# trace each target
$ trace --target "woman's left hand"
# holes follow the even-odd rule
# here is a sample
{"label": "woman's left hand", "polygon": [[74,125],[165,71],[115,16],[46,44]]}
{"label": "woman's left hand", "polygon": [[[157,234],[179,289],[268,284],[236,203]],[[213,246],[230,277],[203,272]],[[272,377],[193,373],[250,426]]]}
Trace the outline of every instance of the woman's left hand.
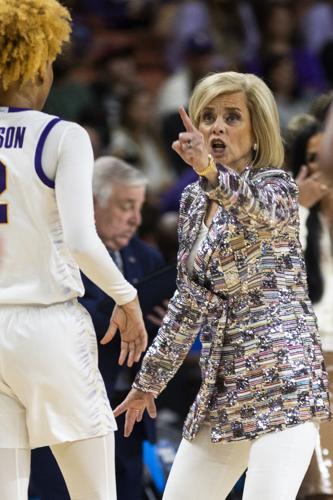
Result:
{"label": "woman's left hand", "polygon": [[185,128],[186,132],[181,132],[178,137],[178,139],[172,143],[172,147],[187,164],[189,164],[200,176],[200,171],[206,170],[209,160],[208,154],[209,153],[204,141],[203,135],[192,123],[184,108],[180,106],[179,113]]}
{"label": "woman's left hand", "polygon": [[136,422],[140,422],[142,419],[144,411],[146,410],[151,418],[156,418],[156,408],[154,400],[154,395],[149,392],[144,392],[137,389],[132,388],[127,396],[123,402],[115,408],[114,412],[115,418],[126,411],[124,434],[125,437],[129,437],[131,433]]}

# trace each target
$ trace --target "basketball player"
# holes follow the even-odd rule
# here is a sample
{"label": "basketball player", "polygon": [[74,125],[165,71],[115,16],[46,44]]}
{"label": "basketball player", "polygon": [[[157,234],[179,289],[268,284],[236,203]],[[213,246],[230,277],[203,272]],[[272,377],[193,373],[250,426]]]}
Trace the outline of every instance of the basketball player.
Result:
{"label": "basketball player", "polygon": [[132,365],[146,347],[147,337],[134,288],[123,278],[96,233],[94,221],[91,183],[93,163],[92,149],[86,132],[79,126],[41,112],[52,83],[52,63],[70,34],[70,16],[68,11],[55,0],[0,0],[0,238],[3,247],[0,280],[0,500],[23,500],[27,498],[31,448],[49,444],[62,471],[72,499],[109,500],[116,498],[114,474],[114,438],[115,422],[97,365],[95,336],[89,314],[76,300],[84,293],[79,268],[117,303],[107,332],[102,342],[109,342],[119,327],[121,335],[120,364]]}

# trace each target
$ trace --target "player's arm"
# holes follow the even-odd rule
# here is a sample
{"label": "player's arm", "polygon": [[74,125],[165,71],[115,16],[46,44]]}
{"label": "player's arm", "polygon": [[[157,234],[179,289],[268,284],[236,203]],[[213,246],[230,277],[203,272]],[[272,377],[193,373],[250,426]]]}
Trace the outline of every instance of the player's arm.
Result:
{"label": "player's arm", "polygon": [[81,126],[70,124],[64,131],[58,146],[58,159],[55,177],[55,186],[56,198],[66,244],[78,265],[85,275],[111,297],[115,300],[117,306],[113,312],[106,341],[111,340],[119,327],[122,338],[122,349],[121,362],[128,356],[128,365],[139,358],[142,351],[146,349],[147,341],[147,336],[135,288],[127,282],[113,261],[96,232],[94,217],[92,188],[93,154],[89,136]]}

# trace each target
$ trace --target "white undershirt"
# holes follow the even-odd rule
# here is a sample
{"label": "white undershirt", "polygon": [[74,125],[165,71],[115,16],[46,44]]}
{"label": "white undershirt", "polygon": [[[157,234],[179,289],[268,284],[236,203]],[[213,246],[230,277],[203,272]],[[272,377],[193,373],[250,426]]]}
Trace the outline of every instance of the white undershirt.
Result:
{"label": "white undershirt", "polygon": [[117,267],[97,234],[94,219],[92,188],[92,178],[94,161],[92,148],[88,134],[82,127],[74,123],[64,122],[59,122],[51,131],[45,143],[42,156],[43,169],[47,177],[55,181],[55,190],[57,203],[65,241],[77,263],[86,276],[119,304],[124,304],[134,299],[137,293],[134,287],[127,282]]}
{"label": "white undershirt", "polygon": [[198,253],[198,251],[200,247],[208,232],[209,228],[205,225],[204,221],[203,221],[199,232],[196,240],[189,255],[187,262],[187,270],[190,276],[191,274],[192,276],[193,267],[195,259]]}

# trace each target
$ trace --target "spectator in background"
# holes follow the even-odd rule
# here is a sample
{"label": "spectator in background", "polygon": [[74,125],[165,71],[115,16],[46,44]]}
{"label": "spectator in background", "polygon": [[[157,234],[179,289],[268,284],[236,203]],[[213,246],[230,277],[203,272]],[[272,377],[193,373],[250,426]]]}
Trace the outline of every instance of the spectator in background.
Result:
{"label": "spectator in background", "polygon": [[[93,183],[95,206],[96,227],[98,233],[126,279],[135,286],[143,277],[164,266],[164,259],[157,249],[142,241],[136,234],[141,222],[141,213],[149,181],[143,173],[117,158],[109,156],[96,159]],[[131,441],[123,437],[123,419],[118,419],[118,431],[115,436],[117,496],[118,500],[143,500],[143,440],[155,441],[155,423],[147,414],[140,424]],[[99,366],[111,404],[116,405],[125,397],[138,369],[120,367],[117,362],[120,354],[120,338],[117,337],[112,348],[99,345]],[[81,301],[91,314],[98,338],[101,338],[107,317],[113,307],[113,302],[109,300],[105,293],[97,287],[89,280],[84,278],[86,294]],[[145,318],[150,343],[157,332],[157,328]]]}
{"label": "spectator in background", "polygon": [[311,2],[305,10],[300,22],[300,26],[303,37],[305,41],[305,45],[310,52],[314,54],[319,55],[327,43],[333,39],[333,4],[332,0],[318,0],[320,1]]}
{"label": "spectator in background", "polygon": [[300,36],[295,9],[294,2],[286,2],[274,1],[272,2],[266,2],[262,5],[259,17],[262,33],[262,38],[261,47],[249,68],[259,74],[263,74],[266,59],[272,56],[288,56],[292,64],[295,77],[300,93],[312,97],[315,93],[322,92],[326,86],[326,82],[321,63],[317,55],[309,51],[305,46]]}
{"label": "spectator in background", "polygon": [[166,59],[169,66],[173,71],[182,68],[186,62],[186,43],[200,33],[209,33],[213,41],[216,50],[214,58],[216,62],[214,70],[222,67],[227,68],[240,68],[248,59],[252,59],[258,48],[260,41],[260,36],[250,2],[246,1],[218,0],[211,0],[207,2],[196,0],[187,0],[176,4],[173,9],[173,14],[169,22],[169,29],[166,37]]}
{"label": "spectator in background", "polygon": [[109,127],[108,127],[106,111],[99,107],[96,108],[89,106],[82,110],[78,118],[80,124],[87,132],[90,138],[92,145],[94,154],[94,158],[101,156],[106,152],[109,146],[110,140]]}
{"label": "spectator in background", "polygon": [[[194,38],[198,33],[208,33],[209,29],[209,13],[206,3],[201,0],[188,0],[177,2],[167,2],[167,8],[169,11],[167,27],[164,20],[165,59],[168,69],[173,73],[185,67],[187,62],[187,45],[188,41]],[[160,16],[165,16],[165,7],[161,9]]]}
{"label": "spectator in background", "polygon": [[148,28],[154,18],[155,12],[158,5],[158,0],[104,0],[69,0],[74,3],[75,12],[85,19],[89,22],[89,19],[96,17],[104,22],[108,29],[133,30],[140,28]]}
{"label": "spectator in background", "polygon": [[301,113],[296,115],[289,121],[287,129],[285,136],[285,163],[284,165],[286,170],[289,171],[291,163],[291,157],[290,159],[291,151],[291,147],[295,139],[299,133],[299,131],[308,125],[312,124],[317,120],[314,116],[309,113]]}
{"label": "spectator in background", "polygon": [[178,112],[179,106],[184,105],[188,103],[192,91],[197,81],[203,77],[214,69],[214,57],[215,51],[212,39],[206,31],[199,31],[187,38],[184,42],[184,46],[185,58],[183,66],[170,76],[161,87],[157,101],[157,112],[162,118],[173,112]]}
{"label": "spectator in background", "polygon": [[94,95],[94,99],[98,101],[99,105],[106,112],[108,125],[112,130],[119,125],[121,106],[121,101],[137,87],[138,83],[138,77],[135,56],[135,48],[133,42],[128,42],[106,46],[101,53],[96,56],[93,63],[97,74],[95,79],[91,86]]}
{"label": "spectator in background", "polygon": [[211,37],[205,32],[197,32],[186,40],[185,45],[185,58],[184,65],[168,78],[166,80],[161,87],[156,104],[157,114],[161,122],[162,139],[169,164],[178,174],[183,173],[185,166],[183,160],[169,147],[182,128],[182,124],[178,112],[179,106],[188,104],[192,89],[199,80],[214,69],[214,56],[215,52],[213,43]]}
{"label": "spectator in background", "polygon": [[329,109],[333,101],[333,90],[326,93],[318,95],[311,104],[309,111],[310,115],[311,115],[322,124],[324,124],[326,119],[328,115]]}
{"label": "spectator in background", "polygon": [[247,67],[247,64],[257,55],[260,45],[261,37],[251,3],[251,2],[242,0],[237,2],[233,0],[212,0],[206,4],[209,11],[210,22],[208,30],[212,37],[217,51],[224,62],[225,69],[242,70]]}
{"label": "spectator in background", "polygon": [[[93,180],[96,226],[99,235],[118,267],[129,282],[135,286],[143,277],[164,265],[164,260],[158,251],[138,238],[136,232],[141,222],[141,211],[148,181],[143,173],[115,157],[107,156],[96,160]],[[155,427],[152,419],[147,414],[137,428],[130,441],[123,437],[123,419],[118,419],[118,430],[115,434],[117,500],[143,500],[143,441],[147,439],[153,442],[155,438]],[[113,340],[112,344],[102,345],[98,342],[99,369],[102,375],[111,405],[117,405],[123,399],[133,381],[136,369],[119,366],[118,361],[120,354],[120,340],[117,335]],[[47,447],[32,451],[32,482],[36,493],[43,500],[69,500],[66,487],[56,463]],[[109,318],[115,303],[99,288],[83,275],[85,294],[81,301],[92,317],[98,341],[102,338],[108,326]],[[153,323],[148,323],[148,333],[151,341],[157,330]]]}
{"label": "spectator in background", "polygon": [[320,152],[320,165],[321,169],[324,174],[326,179],[330,182],[330,185],[333,185],[333,105],[331,104],[327,119],[324,133],[321,145]]}
{"label": "spectator in background", "polygon": [[131,90],[121,101],[120,115],[119,120],[119,126],[110,130],[111,134],[110,151],[113,155],[117,156],[133,164],[145,174],[149,179],[149,189],[150,199],[159,199],[159,194],[170,185],[174,177],[174,172],[168,165],[161,143],[156,124],[154,113],[154,98],[148,90],[142,87],[136,87]]}
{"label": "spectator in background", "polygon": [[271,53],[266,55],[263,65],[263,79],[270,87],[274,94],[278,108],[280,119],[280,123],[282,134],[286,134],[288,123],[293,116],[307,111],[313,98],[313,95],[310,96],[305,94],[297,78],[294,62],[289,52],[283,53]]}
{"label": "spectator in background", "polygon": [[331,89],[333,86],[333,38],[332,40],[328,41],[323,48],[320,54],[320,58],[324,73],[329,86]]}
{"label": "spectator in background", "polygon": [[[326,366],[328,371],[330,396],[333,396],[333,312],[332,305],[333,283],[333,190],[327,187],[319,168],[318,157],[323,134],[323,126],[315,120],[300,130],[290,146],[290,167],[297,181],[299,187],[300,215],[300,238],[304,250],[310,299],[314,305],[314,310],[317,317]],[[311,463],[303,482],[300,494],[302,498],[312,499],[325,498],[333,499],[333,422],[325,422],[320,425],[320,434]]]}
{"label": "spectator in background", "polygon": [[95,74],[93,69],[89,63],[75,52],[75,44],[71,44],[67,49],[60,59],[55,64],[55,81],[45,105],[45,111],[55,115],[60,116],[64,119],[78,121],[80,113],[88,106],[97,107],[97,101],[91,86]]}

